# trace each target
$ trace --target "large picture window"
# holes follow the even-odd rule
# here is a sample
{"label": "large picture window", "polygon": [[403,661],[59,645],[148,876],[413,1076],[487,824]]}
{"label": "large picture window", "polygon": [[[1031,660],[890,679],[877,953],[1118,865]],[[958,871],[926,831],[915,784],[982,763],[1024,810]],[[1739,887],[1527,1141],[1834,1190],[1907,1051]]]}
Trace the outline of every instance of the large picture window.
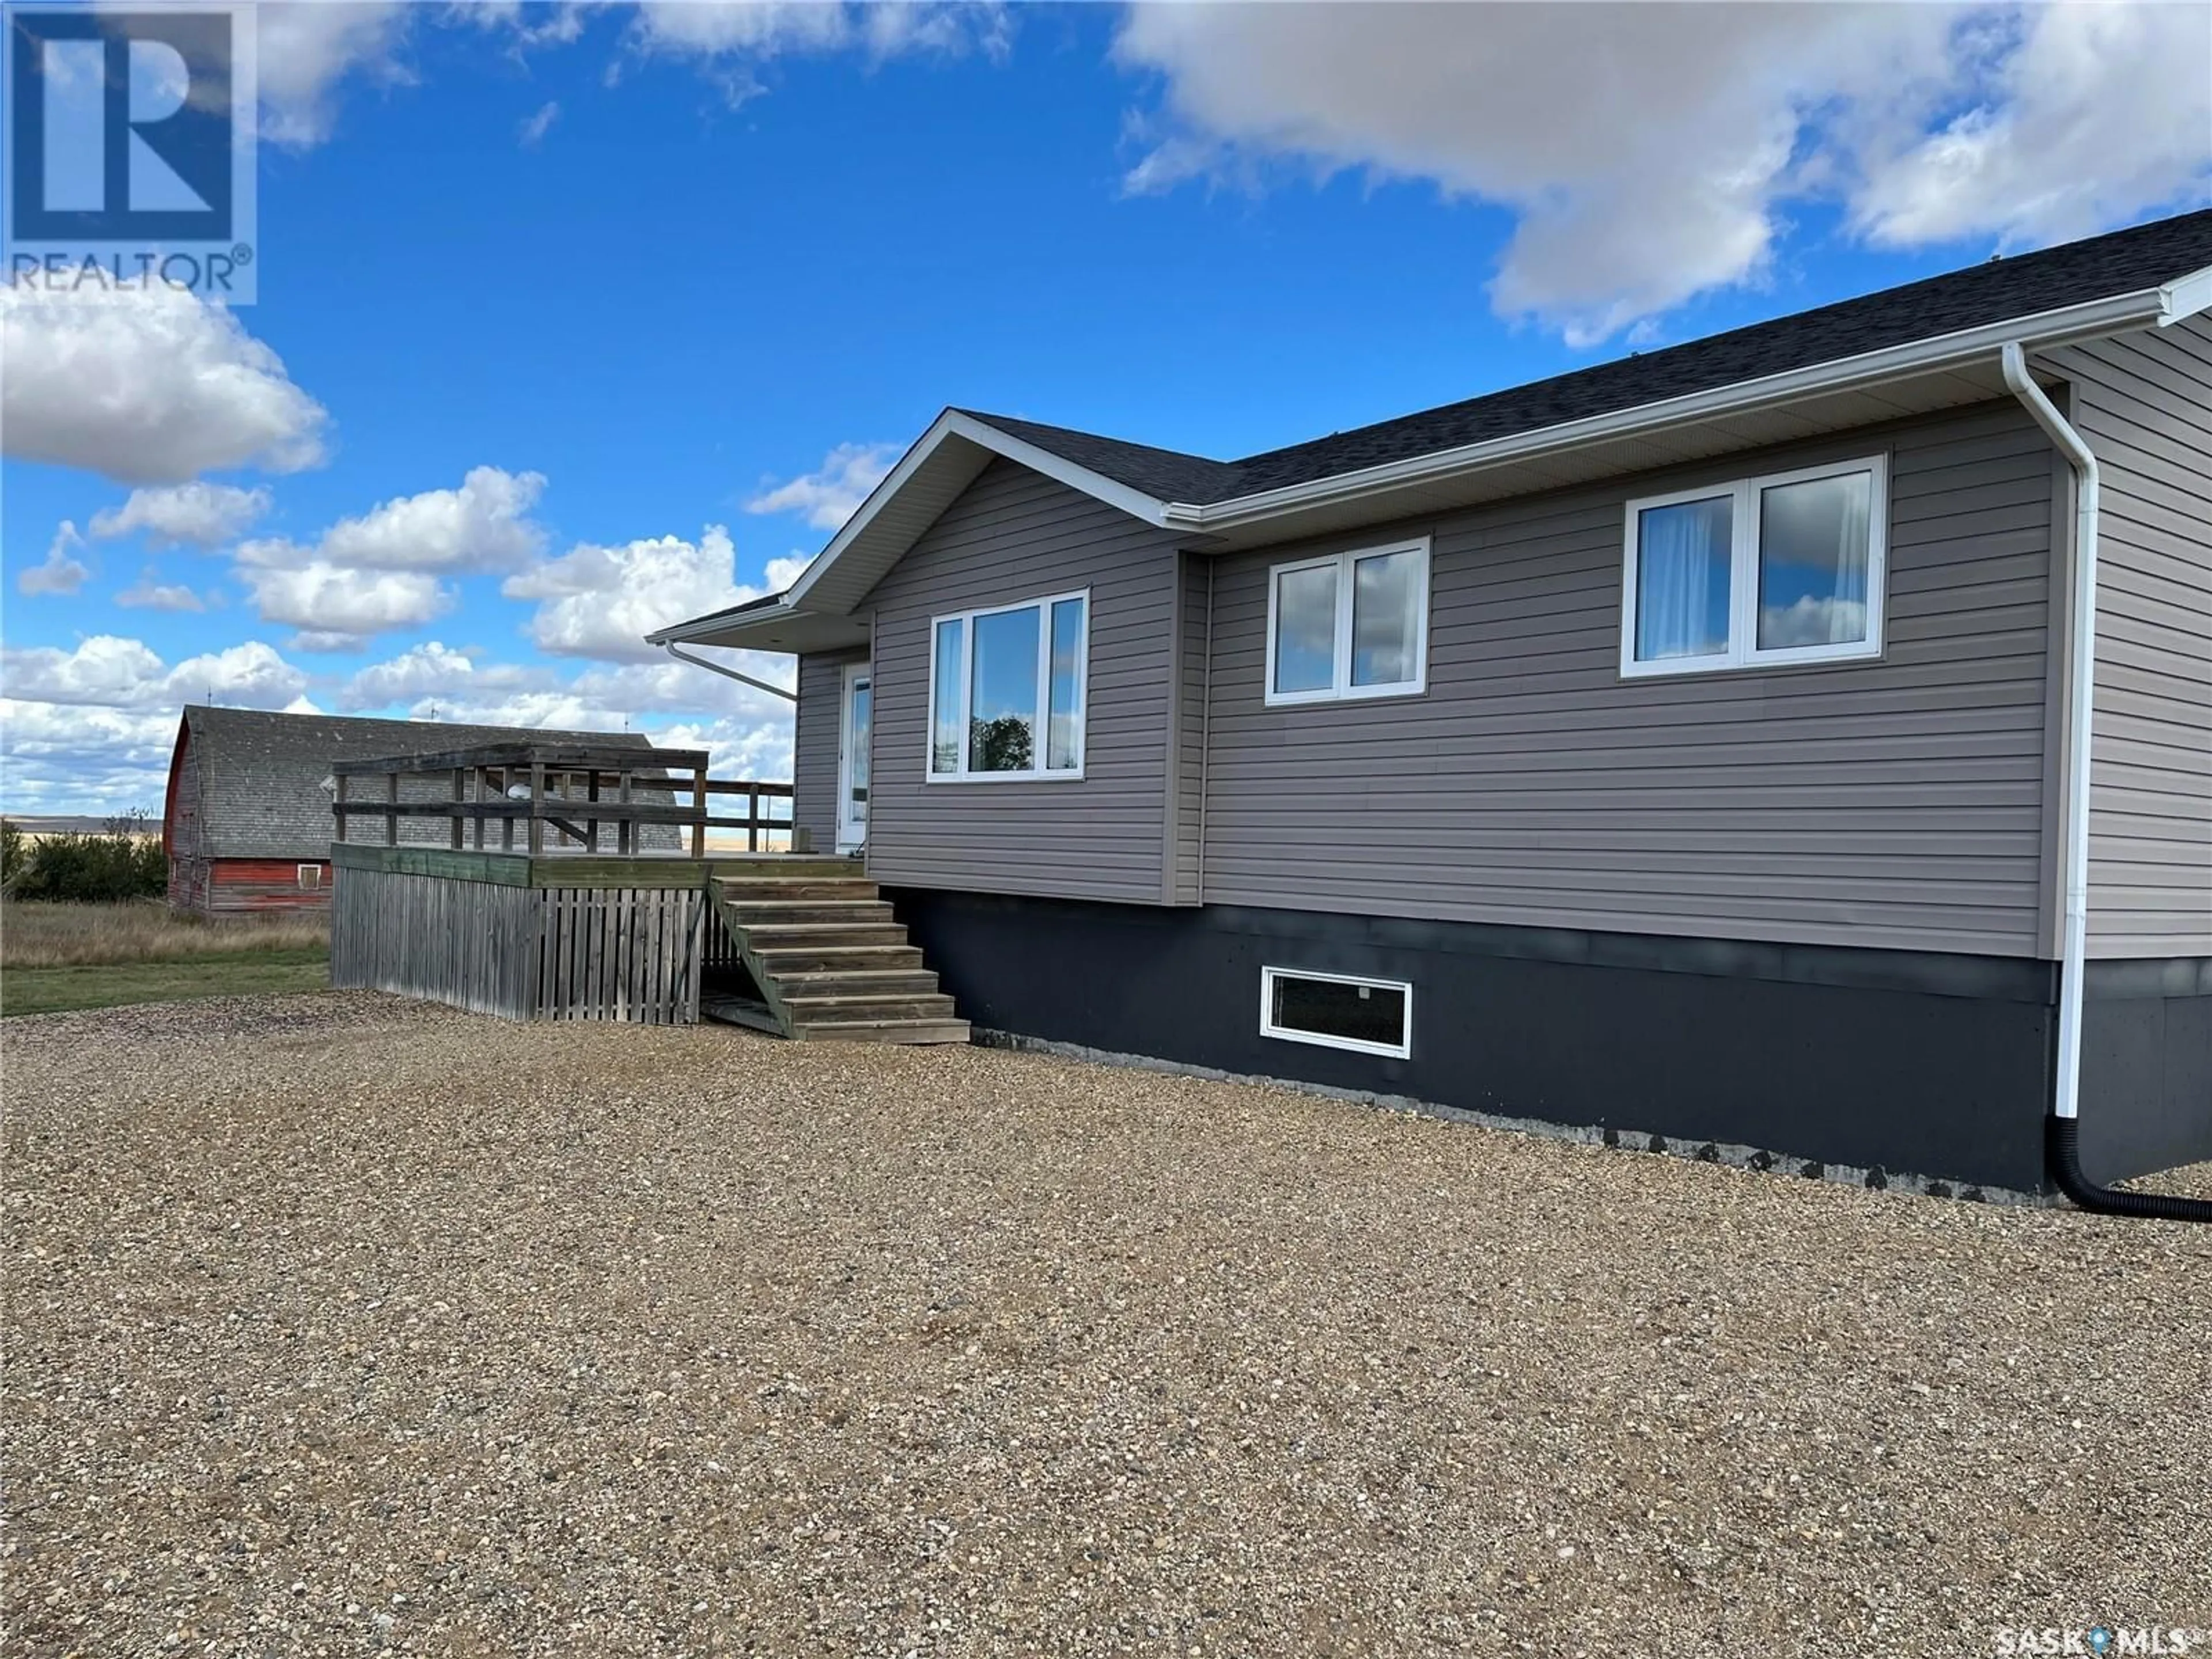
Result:
{"label": "large picture window", "polygon": [[1087,679],[1087,592],[933,618],[928,781],[1077,779],[1082,776]]}
{"label": "large picture window", "polygon": [[1430,546],[1426,538],[1277,565],[1270,571],[1266,702],[1275,704],[1419,694],[1425,686]]}
{"label": "large picture window", "polygon": [[1629,502],[1626,512],[1621,672],[1638,676],[1875,657],[1881,652],[1887,513],[1886,464],[1877,457],[1820,468],[1753,477]]}

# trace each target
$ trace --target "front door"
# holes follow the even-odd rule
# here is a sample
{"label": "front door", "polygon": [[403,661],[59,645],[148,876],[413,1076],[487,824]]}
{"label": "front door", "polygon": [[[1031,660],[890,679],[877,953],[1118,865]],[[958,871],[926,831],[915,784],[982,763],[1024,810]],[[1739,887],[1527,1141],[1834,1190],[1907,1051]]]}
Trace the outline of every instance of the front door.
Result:
{"label": "front door", "polygon": [[839,851],[855,851],[864,847],[866,838],[869,793],[872,719],[872,679],[869,664],[849,664],[844,671],[838,801],[837,840]]}

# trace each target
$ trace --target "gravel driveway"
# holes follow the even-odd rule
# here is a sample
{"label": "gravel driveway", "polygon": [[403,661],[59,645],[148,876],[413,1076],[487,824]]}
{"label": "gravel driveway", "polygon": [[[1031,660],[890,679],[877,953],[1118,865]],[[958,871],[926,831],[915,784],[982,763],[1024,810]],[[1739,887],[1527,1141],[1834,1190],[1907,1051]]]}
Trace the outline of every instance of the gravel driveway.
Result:
{"label": "gravel driveway", "polygon": [[518,1027],[362,994],[124,1009],[6,1024],[5,1580],[10,1643],[21,1654],[1991,1654],[2000,1627],[2212,1625],[2212,1230],[1911,1198],[1479,1130],[1281,1092],[986,1051],[791,1046],[720,1028]]}

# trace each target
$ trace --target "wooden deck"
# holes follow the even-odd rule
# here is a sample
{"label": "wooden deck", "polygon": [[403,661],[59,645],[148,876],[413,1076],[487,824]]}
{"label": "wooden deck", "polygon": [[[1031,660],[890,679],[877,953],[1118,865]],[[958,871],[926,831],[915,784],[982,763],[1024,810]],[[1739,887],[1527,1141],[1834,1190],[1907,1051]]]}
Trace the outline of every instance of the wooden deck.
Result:
{"label": "wooden deck", "polygon": [[528,853],[341,842],[333,845],[332,984],[385,989],[510,1018],[679,1024],[718,1018],[798,1039],[922,1043],[967,1042],[969,1031],[855,860],[838,855]]}
{"label": "wooden deck", "polygon": [[[764,804],[792,797],[790,784],[710,781],[706,751],[641,748],[570,738],[333,763],[332,984],[390,990],[513,1018],[695,1024],[704,1015],[800,1038],[919,1043],[967,1042],[969,1033],[877,890],[852,859],[799,852],[718,854],[706,846],[709,829],[743,828],[753,849],[773,824]],[[716,794],[747,796],[744,818],[713,816]],[[350,839],[351,826],[381,822],[381,843]],[[380,792],[381,800],[349,799],[356,784]]]}

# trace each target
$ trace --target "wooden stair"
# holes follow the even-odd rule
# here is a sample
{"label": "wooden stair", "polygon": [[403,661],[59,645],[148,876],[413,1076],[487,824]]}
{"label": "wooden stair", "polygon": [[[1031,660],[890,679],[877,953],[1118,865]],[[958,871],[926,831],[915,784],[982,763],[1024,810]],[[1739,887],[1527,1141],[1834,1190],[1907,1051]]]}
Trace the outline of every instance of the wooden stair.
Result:
{"label": "wooden stair", "polygon": [[750,873],[713,878],[708,888],[720,920],[759,988],[777,1030],[794,1040],[890,1042],[912,1044],[967,1042],[970,1030],[895,917],[873,882],[860,875],[831,874],[817,870],[790,874]]}

